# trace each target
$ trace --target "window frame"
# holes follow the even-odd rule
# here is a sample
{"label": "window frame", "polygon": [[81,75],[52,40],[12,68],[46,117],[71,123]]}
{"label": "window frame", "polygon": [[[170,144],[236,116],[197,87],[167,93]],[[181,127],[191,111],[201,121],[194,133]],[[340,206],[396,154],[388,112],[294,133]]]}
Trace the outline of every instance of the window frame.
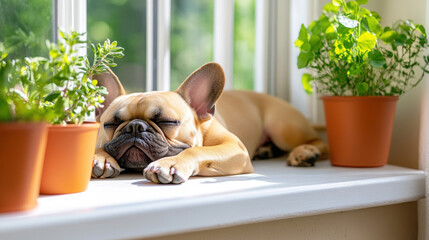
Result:
{"label": "window frame", "polygon": [[[85,41],[87,40],[87,0],[75,0],[71,1],[65,0],[53,0],[53,27],[54,25],[53,34],[53,41],[56,42],[59,38],[59,34],[58,30],[60,29],[66,33],[74,31],[81,33],[86,33],[80,38]],[[86,48],[79,48],[77,53],[79,56],[83,56],[87,54]]]}
{"label": "window frame", "polygon": [[147,0],[147,36],[146,34],[147,42],[147,60],[146,91],[166,91],[170,90],[170,48],[171,4],[171,0]]}
{"label": "window frame", "polygon": [[[314,17],[318,4],[317,0],[290,1],[274,0],[255,0],[255,34],[254,91],[266,93],[280,97],[288,101],[302,112],[313,123],[323,123],[323,118],[318,101],[315,96],[309,97],[304,91],[301,85],[301,81],[297,81],[304,71],[296,69],[296,60],[299,52],[293,45],[299,30],[300,23],[309,23]],[[147,52],[146,91],[170,91],[170,37],[171,15],[171,0],[147,0]],[[225,90],[232,89],[233,70],[234,20],[234,1],[228,0],[215,0],[214,27],[214,61],[220,63],[224,69],[226,76]],[[66,32],[76,31],[87,33],[87,27],[87,0],[53,0],[54,12],[54,29],[60,29]],[[81,48],[78,55],[86,55],[85,48]],[[54,40],[58,39],[58,31],[54,31]],[[87,39],[86,33],[82,38]]]}
{"label": "window frame", "polygon": [[225,89],[229,90],[233,88],[233,57],[234,35],[234,1],[228,0],[214,0],[214,46],[213,53],[214,62],[219,63],[222,67],[225,73]]}

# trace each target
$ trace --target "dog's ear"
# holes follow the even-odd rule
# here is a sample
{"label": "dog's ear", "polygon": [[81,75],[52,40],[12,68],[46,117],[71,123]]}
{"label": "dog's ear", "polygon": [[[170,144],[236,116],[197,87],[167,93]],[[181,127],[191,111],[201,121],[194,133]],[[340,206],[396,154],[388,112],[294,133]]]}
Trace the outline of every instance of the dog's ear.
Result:
{"label": "dog's ear", "polygon": [[222,94],[225,83],[225,76],[224,72],[222,68],[219,64],[215,63],[207,63],[192,73],[180,86],[176,91],[182,96],[185,100],[196,112],[200,120],[203,121],[210,119],[214,114],[215,108],[215,104],[218,99]]}
{"label": "dog's ear", "polygon": [[90,78],[98,81],[97,85],[106,87],[107,91],[108,91],[108,95],[104,96],[105,97],[105,101],[102,108],[97,108],[95,112],[96,114],[96,119],[98,123],[102,114],[112,102],[114,99],[120,96],[125,94],[125,93],[124,89],[117,76],[109,69],[108,68],[106,73],[105,73],[94,75]]}

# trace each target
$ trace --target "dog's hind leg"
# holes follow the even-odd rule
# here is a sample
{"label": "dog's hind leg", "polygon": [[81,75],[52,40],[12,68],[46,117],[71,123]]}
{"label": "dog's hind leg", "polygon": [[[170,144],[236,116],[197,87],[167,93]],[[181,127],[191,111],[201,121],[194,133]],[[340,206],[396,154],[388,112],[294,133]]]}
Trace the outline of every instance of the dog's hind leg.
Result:
{"label": "dog's hind leg", "polygon": [[293,149],[289,154],[287,160],[287,166],[301,166],[303,167],[314,166],[315,162],[316,161],[321,158],[324,159],[327,157],[327,146],[321,139],[317,139],[312,141],[298,146]]}
{"label": "dog's hind leg", "polygon": [[314,166],[315,161],[321,158],[326,158],[328,154],[328,147],[320,137],[305,117],[297,110],[286,103],[276,103],[282,106],[282,111],[278,111],[278,108],[272,110],[270,109],[266,112],[264,126],[272,142],[280,149],[289,153],[287,160],[287,165],[294,166]]}

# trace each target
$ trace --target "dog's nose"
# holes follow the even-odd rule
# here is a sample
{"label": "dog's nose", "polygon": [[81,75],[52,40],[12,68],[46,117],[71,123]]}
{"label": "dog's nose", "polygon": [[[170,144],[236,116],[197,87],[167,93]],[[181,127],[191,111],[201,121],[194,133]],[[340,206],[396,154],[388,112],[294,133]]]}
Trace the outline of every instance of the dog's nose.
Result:
{"label": "dog's nose", "polygon": [[134,121],[129,122],[125,128],[125,132],[130,133],[134,135],[136,135],[143,132],[147,131],[147,130],[149,126],[147,123],[141,120],[132,120]]}

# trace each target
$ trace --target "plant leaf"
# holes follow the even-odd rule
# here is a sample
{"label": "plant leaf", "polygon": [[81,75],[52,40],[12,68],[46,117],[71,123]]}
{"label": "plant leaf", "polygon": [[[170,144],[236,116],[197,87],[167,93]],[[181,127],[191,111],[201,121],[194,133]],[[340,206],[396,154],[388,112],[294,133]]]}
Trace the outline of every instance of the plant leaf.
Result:
{"label": "plant leaf", "polygon": [[336,6],[332,3],[327,3],[323,8],[324,11],[328,12],[337,13],[339,9],[339,6]]}
{"label": "plant leaf", "polygon": [[367,3],[369,1],[367,0],[356,0],[356,1],[359,5],[363,5]]}
{"label": "plant leaf", "polygon": [[359,10],[359,6],[357,2],[353,1],[350,1],[346,3],[347,9],[349,11],[345,11],[351,13],[354,15],[356,15],[357,14]]}
{"label": "plant leaf", "polygon": [[332,40],[336,38],[337,37],[337,33],[334,27],[332,26],[333,25],[329,26],[325,32],[325,35],[328,40]]}
{"label": "plant leaf", "polygon": [[404,34],[398,34],[394,40],[394,44],[398,46],[400,46],[404,45],[404,42],[405,44],[407,40],[407,36]]}
{"label": "plant leaf", "polygon": [[363,8],[360,8],[359,13],[360,16],[371,16],[371,12],[367,9]]}
{"label": "plant leaf", "polygon": [[361,64],[360,64],[354,63],[356,64],[353,64],[350,68],[348,72],[348,75],[352,76],[357,75],[358,75],[362,72],[362,68]]}
{"label": "plant leaf", "polygon": [[8,103],[5,99],[1,98],[0,99],[0,121],[3,122],[9,121],[12,120],[12,114],[10,110],[9,104]]}
{"label": "plant leaf", "polygon": [[313,78],[311,74],[305,73],[304,73],[302,77],[302,82],[304,89],[307,94],[312,94],[313,90],[311,84],[311,83],[313,80]]}
{"label": "plant leaf", "polygon": [[309,29],[312,34],[315,35],[319,35],[324,32],[326,31],[326,29],[332,24],[329,22],[329,18],[327,18],[323,13],[322,15],[318,20],[313,22],[310,27]]}
{"label": "plant leaf", "polygon": [[305,52],[309,52],[311,50],[311,46],[309,42],[305,42],[300,48],[301,51]]}
{"label": "plant leaf", "polygon": [[300,29],[298,39],[304,42],[308,41],[308,31],[304,24],[302,24]]}
{"label": "plant leaf", "polygon": [[368,61],[373,67],[378,68],[382,68],[386,62],[386,61],[383,55],[379,50],[374,49],[368,53]]}
{"label": "plant leaf", "polygon": [[343,5],[343,1],[341,0],[332,0],[332,3],[333,5],[338,7]]}
{"label": "plant leaf", "polygon": [[384,41],[386,43],[391,43],[395,41],[398,36],[398,33],[397,32],[392,30],[387,30],[389,31],[385,31],[382,35],[381,33],[380,39]]}
{"label": "plant leaf", "polygon": [[323,46],[323,44],[320,37],[316,35],[312,35],[310,39],[311,50],[316,51],[320,50]]}
{"label": "plant leaf", "polygon": [[60,91],[55,91],[51,93],[44,98],[44,101],[52,102],[59,97],[60,97],[61,93]]}
{"label": "plant leaf", "polygon": [[370,50],[373,49],[376,43],[376,37],[372,34],[368,32],[365,32],[358,38],[357,43],[358,46],[361,51],[365,52]]}
{"label": "plant leaf", "polygon": [[65,105],[64,107],[65,102],[63,98],[57,98],[59,99],[55,102],[54,106],[54,110],[58,113],[62,112],[63,110],[64,112],[65,107]]}
{"label": "plant leaf", "polygon": [[372,16],[371,16],[367,17],[367,18],[369,29],[372,32],[378,34],[382,31],[382,29],[381,25],[380,25],[378,20],[374,17]]}
{"label": "plant leaf", "polygon": [[62,39],[66,39],[66,37],[63,31],[61,31],[60,29],[59,34]]}
{"label": "plant leaf", "polygon": [[298,57],[297,61],[297,65],[299,69],[301,69],[307,67],[309,63],[313,58],[313,54],[310,52],[301,52]]}
{"label": "plant leaf", "polygon": [[337,18],[338,22],[342,24],[344,27],[349,28],[354,28],[358,26],[359,22],[355,20],[353,20],[343,15],[339,15],[341,16],[337,16]]}
{"label": "plant leaf", "polygon": [[365,95],[368,91],[369,90],[369,86],[368,84],[364,82],[361,82],[356,85],[356,89],[358,93],[359,96]]}
{"label": "plant leaf", "polygon": [[371,15],[374,17],[380,22],[381,18],[379,14],[377,14],[379,13],[375,11],[371,11]]}
{"label": "plant leaf", "polygon": [[295,46],[301,49],[301,47],[304,43],[308,42],[308,31],[306,27],[302,24],[300,29],[298,38],[295,42]]}
{"label": "plant leaf", "polygon": [[418,24],[417,23],[416,28],[420,33],[423,33],[421,34],[425,37],[427,37],[426,32],[426,31],[423,25]]}

